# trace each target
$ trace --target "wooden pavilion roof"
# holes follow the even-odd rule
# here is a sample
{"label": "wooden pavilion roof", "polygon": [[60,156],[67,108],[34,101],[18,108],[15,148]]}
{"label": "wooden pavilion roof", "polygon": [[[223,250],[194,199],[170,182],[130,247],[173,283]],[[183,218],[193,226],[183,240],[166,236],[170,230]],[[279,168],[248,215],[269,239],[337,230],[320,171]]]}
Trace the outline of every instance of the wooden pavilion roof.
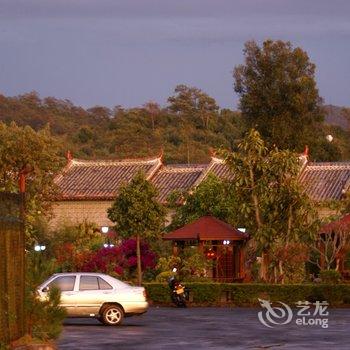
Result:
{"label": "wooden pavilion roof", "polygon": [[180,241],[190,240],[211,241],[218,241],[223,240],[238,241],[247,240],[249,237],[249,235],[218,219],[212,216],[204,216],[184,226],[165,235],[163,239],[167,240]]}

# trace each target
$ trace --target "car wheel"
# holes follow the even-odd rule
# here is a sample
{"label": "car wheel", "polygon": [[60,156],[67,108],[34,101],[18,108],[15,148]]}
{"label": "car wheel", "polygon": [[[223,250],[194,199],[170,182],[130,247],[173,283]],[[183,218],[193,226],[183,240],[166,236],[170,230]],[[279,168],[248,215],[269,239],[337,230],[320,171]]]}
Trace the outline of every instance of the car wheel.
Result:
{"label": "car wheel", "polygon": [[119,325],[121,324],[124,317],[124,313],[121,307],[116,305],[109,305],[103,310],[102,317],[103,323],[110,326],[114,326]]}

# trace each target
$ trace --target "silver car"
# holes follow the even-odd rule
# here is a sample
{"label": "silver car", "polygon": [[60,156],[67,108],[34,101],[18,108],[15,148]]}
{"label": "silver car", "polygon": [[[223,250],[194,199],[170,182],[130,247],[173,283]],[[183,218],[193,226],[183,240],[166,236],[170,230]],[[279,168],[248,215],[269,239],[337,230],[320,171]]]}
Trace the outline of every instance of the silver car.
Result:
{"label": "silver car", "polygon": [[144,287],[137,287],[131,286],[117,279],[107,275],[98,273],[88,273],[59,273],[52,275],[49,279],[39,286],[38,291],[41,300],[46,300],[48,291],[54,286],[61,290],[61,306],[65,307],[68,317],[91,317],[96,318],[106,325],[120,325],[124,317],[143,314],[148,310],[148,304]]}

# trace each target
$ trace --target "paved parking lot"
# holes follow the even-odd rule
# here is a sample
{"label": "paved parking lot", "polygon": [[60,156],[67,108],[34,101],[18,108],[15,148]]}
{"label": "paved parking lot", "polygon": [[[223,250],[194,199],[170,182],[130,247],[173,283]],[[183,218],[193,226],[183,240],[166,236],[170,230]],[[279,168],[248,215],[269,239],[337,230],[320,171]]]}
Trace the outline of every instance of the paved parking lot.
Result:
{"label": "paved parking lot", "polygon": [[123,325],[116,327],[105,327],[95,320],[91,319],[70,319],[66,320],[63,332],[58,343],[59,349],[152,349],[231,349],[322,349],[333,350],[350,349],[350,309],[329,309],[329,329],[324,329],[319,326],[297,326],[294,322],[290,324],[277,326],[271,329],[260,324],[257,315],[260,309],[242,308],[189,308],[185,309],[152,307],[145,315],[125,319]]}

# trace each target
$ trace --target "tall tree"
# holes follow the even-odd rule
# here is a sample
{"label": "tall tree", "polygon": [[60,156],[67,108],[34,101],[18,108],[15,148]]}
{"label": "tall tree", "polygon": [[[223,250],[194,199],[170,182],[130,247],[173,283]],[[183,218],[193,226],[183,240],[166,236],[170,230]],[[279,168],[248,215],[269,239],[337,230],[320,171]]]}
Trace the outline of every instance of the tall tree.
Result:
{"label": "tall tree", "polygon": [[24,127],[19,127],[14,123],[7,125],[0,123],[0,191],[18,192],[18,180],[19,174],[23,171],[28,172],[27,178],[26,195],[26,213],[27,233],[33,232],[33,226],[39,217],[50,209],[50,203],[56,191],[53,181],[55,175],[61,169],[62,165],[63,157],[60,157],[60,143],[53,137],[52,137],[48,128],[42,130],[37,132],[28,126]]}
{"label": "tall tree", "polygon": [[168,98],[169,105],[169,109],[185,119],[189,119],[195,122],[197,126],[205,129],[209,129],[211,121],[216,117],[218,112],[219,108],[214,98],[210,97],[209,95],[197,88],[193,87],[189,87],[185,85],[178,85],[175,89],[175,94]]}
{"label": "tall tree", "polygon": [[266,40],[261,47],[254,41],[247,41],[244,49],[245,63],[234,68],[234,89],[240,98],[240,108],[249,128],[256,128],[270,145],[275,145],[282,149],[289,149],[295,151],[302,151],[305,144],[315,138],[320,136],[321,131],[318,125],[324,118],[324,113],[321,107],[322,100],[319,95],[315,79],[315,65],[311,63],[306,52],[299,47],[293,48],[290,42]]}
{"label": "tall tree", "polygon": [[116,231],[124,238],[136,237],[137,246],[136,250],[137,256],[137,272],[138,284],[141,285],[142,281],[142,271],[141,260],[140,239],[154,239],[160,234],[165,222],[165,209],[157,200],[157,191],[153,185],[146,179],[143,173],[138,173],[129,184],[125,184],[121,187],[118,195],[111,208],[108,209],[108,216],[111,221],[115,223]]}
{"label": "tall tree", "polygon": [[273,244],[284,244],[301,240],[306,240],[315,229],[314,211],[310,201],[301,187],[297,179],[300,169],[298,155],[287,150],[281,151],[276,148],[268,149],[257,130],[252,129],[238,146],[238,150],[234,152],[221,151],[221,153],[234,175],[232,182],[233,189],[241,213],[245,219],[245,225],[253,237],[262,256],[261,276],[264,281],[268,279],[268,253]]}

